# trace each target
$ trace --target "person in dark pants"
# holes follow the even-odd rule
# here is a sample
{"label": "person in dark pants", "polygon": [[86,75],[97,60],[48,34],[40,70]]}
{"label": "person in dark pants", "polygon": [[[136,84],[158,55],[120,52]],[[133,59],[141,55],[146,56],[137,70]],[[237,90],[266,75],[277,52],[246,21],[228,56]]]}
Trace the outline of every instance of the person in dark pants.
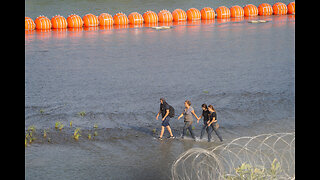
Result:
{"label": "person in dark pants", "polygon": [[208,109],[210,113],[209,115],[209,119],[210,123],[209,121],[208,126],[211,126],[212,129],[211,132],[214,131],[222,143],[223,140],[218,130],[217,117],[216,111],[215,110],[211,104],[210,106],[209,104]]}
{"label": "person in dark pants", "polygon": [[197,123],[199,123],[199,121],[203,116],[203,125],[201,130],[200,139],[202,139],[205,132],[206,131],[207,131],[208,137],[208,142],[212,141],[211,140],[212,127],[207,125],[209,124],[209,114],[210,113],[206,104],[202,104],[202,106],[201,106],[203,111],[202,112],[201,116],[197,119]]}
{"label": "person in dark pants", "polygon": [[198,119],[197,115],[195,114],[194,110],[191,106],[191,102],[188,100],[186,100],[184,104],[185,106],[184,112],[178,117],[178,121],[183,115],[184,117],[184,124],[185,122],[183,129],[183,133],[182,138],[184,138],[187,128],[188,129],[193,139],[196,140],[193,132],[192,128],[191,124],[192,126],[193,120],[192,115],[193,115]]}
{"label": "person in dark pants", "polygon": [[171,135],[167,138],[174,138],[173,133],[172,135],[172,131],[170,127],[169,120],[170,122],[169,111],[169,106],[165,100],[164,98],[160,98],[160,109],[156,117],[157,121],[160,114],[161,112],[162,117],[162,121],[161,132],[159,138],[161,141],[164,133],[164,131],[165,127],[166,127],[170,134]]}

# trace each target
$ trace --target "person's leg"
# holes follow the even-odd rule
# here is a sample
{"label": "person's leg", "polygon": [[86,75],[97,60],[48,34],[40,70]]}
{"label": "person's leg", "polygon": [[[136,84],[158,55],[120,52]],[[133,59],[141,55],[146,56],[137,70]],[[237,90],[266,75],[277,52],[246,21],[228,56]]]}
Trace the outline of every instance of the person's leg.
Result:
{"label": "person's leg", "polygon": [[183,132],[182,137],[183,138],[184,138],[186,131],[186,130],[188,127],[188,122],[184,122]]}
{"label": "person's leg", "polygon": [[195,139],[194,133],[193,132],[191,124],[192,124],[191,122],[188,128],[192,138]]}
{"label": "person's leg", "polygon": [[[206,125],[203,125],[202,129],[201,130],[200,139],[202,139],[205,131],[207,128],[206,129]],[[208,131],[209,130],[207,130],[207,131]]]}
{"label": "person's leg", "polygon": [[164,133],[164,126],[161,126],[161,132],[159,138],[162,138]]}
{"label": "person's leg", "polygon": [[212,135],[211,135],[213,130],[212,126],[208,126],[210,127],[207,127],[208,138],[208,142],[211,142]]}
{"label": "person's leg", "polygon": [[166,127],[169,132],[171,137],[173,136],[170,126],[169,124],[167,127],[166,125]]}
{"label": "person's leg", "polygon": [[213,130],[216,134],[222,143],[223,140],[217,128],[216,130],[213,126],[212,128]]}

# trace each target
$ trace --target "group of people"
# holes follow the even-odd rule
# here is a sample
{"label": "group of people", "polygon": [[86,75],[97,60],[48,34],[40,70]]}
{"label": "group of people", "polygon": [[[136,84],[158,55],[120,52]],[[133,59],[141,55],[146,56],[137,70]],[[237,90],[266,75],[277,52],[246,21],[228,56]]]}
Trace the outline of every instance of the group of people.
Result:
{"label": "group of people", "polygon": [[[210,142],[212,137],[211,134],[214,131],[222,143],[223,140],[218,130],[219,126],[217,122],[217,114],[215,110],[212,105],[207,106],[206,104],[202,104],[202,113],[199,118],[195,113],[193,107],[191,107],[191,103],[188,99],[184,102],[185,108],[184,110],[178,118],[178,120],[183,117],[184,117],[184,125],[183,129],[182,138],[183,139],[186,133],[187,129],[188,129],[193,139],[196,140],[192,127],[193,119],[193,115],[197,120],[197,124],[203,116],[203,125],[201,130],[200,139],[202,139],[205,131],[207,131],[208,137],[208,142]],[[170,127],[169,120],[170,122],[169,109],[170,109],[168,104],[165,100],[164,98],[160,98],[160,109],[156,117],[157,121],[160,114],[161,112],[162,117],[162,121],[161,132],[159,138],[161,141],[163,136],[165,128],[167,128],[167,129],[170,134],[171,135],[167,138],[174,138],[174,136]]]}

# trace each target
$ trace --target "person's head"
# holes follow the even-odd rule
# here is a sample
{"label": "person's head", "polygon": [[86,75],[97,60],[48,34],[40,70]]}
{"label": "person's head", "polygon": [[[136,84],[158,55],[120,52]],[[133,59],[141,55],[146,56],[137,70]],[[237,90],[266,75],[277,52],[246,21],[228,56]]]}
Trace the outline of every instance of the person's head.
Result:
{"label": "person's head", "polygon": [[186,108],[190,107],[191,106],[191,102],[188,100],[186,100],[184,104]]}
{"label": "person's head", "polygon": [[166,102],[164,98],[160,98],[160,103],[162,104]]}
{"label": "person's head", "polygon": [[202,106],[202,110],[206,111],[208,108],[206,104],[202,104],[201,108]]}
{"label": "person's head", "polygon": [[208,108],[209,111],[213,111],[214,113],[215,110],[212,105],[209,105]]}

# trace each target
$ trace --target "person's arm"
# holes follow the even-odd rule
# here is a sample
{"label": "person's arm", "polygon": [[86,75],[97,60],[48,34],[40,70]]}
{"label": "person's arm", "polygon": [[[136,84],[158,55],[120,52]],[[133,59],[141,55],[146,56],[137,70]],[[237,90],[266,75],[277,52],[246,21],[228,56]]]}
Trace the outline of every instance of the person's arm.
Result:
{"label": "person's arm", "polygon": [[218,121],[216,120],[214,116],[211,121],[210,121],[208,125],[209,126],[213,123]]}
{"label": "person's arm", "polygon": [[191,112],[196,118],[198,121],[198,117],[195,113],[193,109]]}
{"label": "person's arm", "polygon": [[169,114],[169,109],[168,110],[167,108],[166,113],[165,115],[162,119],[163,122],[164,120]]}
{"label": "person's arm", "polygon": [[197,117],[197,123],[199,123],[199,121],[202,117],[202,113],[198,119]]}
{"label": "person's arm", "polygon": [[183,118],[183,112],[178,118],[178,121],[182,116]]}
{"label": "person's arm", "polygon": [[160,114],[160,111],[159,111],[156,117],[156,119],[157,121]]}

